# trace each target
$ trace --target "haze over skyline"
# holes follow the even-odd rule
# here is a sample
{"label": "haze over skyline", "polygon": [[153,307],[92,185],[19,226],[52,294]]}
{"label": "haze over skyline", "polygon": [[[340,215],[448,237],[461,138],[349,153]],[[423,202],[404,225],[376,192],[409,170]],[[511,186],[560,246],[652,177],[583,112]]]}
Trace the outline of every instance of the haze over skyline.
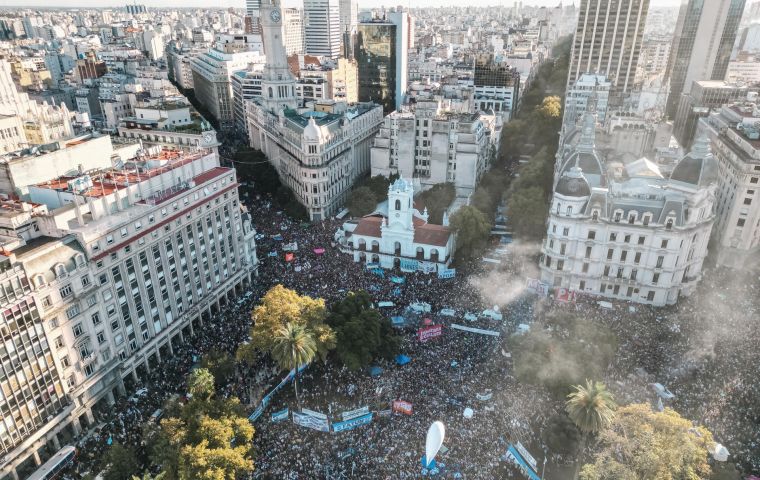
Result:
{"label": "haze over skyline", "polygon": [[[60,0],[55,2],[55,7],[66,8],[96,8],[100,7],[109,8],[121,7],[134,1],[94,0]],[[150,8],[177,8],[182,7],[201,8],[209,6],[208,2],[201,0],[138,0],[137,4],[143,4]],[[47,0],[0,0],[0,7],[51,7],[51,2]],[[409,1],[358,0],[360,8],[377,8],[382,6],[409,5]],[[454,6],[462,4],[454,0],[416,0],[414,7]],[[214,3],[218,8],[244,8],[244,0],[220,0]],[[515,1],[473,0],[469,4],[479,7],[498,5],[513,5]],[[560,0],[533,0],[531,1],[523,1],[523,5],[534,5],[551,7],[557,5]],[[682,0],[651,0],[651,6],[678,6]],[[302,0],[282,0],[286,6],[302,6]],[[570,4],[570,1],[564,0],[562,4]],[[579,0],[573,3],[580,4]]]}

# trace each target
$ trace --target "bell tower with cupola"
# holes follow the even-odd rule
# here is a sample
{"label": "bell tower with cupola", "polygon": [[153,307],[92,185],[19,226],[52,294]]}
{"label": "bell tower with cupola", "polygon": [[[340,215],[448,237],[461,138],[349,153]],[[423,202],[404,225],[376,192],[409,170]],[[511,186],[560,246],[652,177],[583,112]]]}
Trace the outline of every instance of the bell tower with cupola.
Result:
{"label": "bell tower with cupola", "polygon": [[260,10],[260,21],[266,59],[262,81],[262,97],[261,104],[268,110],[276,112],[284,108],[297,109],[297,99],[295,89],[295,79],[289,69],[286,53],[283,42],[283,35],[282,12],[279,0],[262,0]]}

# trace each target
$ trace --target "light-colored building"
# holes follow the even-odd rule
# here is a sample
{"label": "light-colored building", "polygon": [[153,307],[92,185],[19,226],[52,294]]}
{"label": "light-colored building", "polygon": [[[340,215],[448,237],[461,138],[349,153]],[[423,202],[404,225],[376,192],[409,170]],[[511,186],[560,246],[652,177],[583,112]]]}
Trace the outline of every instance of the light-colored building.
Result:
{"label": "light-colored building", "polygon": [[303,12],[299,9],[295,8],[285,8],[283,11],[283,36],[285,49],[287,55],[298,54],[303,54],[305,51],[304,26]]}
{"label": "light-colored building", "polygon": [[455,237],[448,225],[448,220],[444,216],[444,225],[429,224],[427,210],[420,212],[415,208],[413,183],[400,178],[389,186],[387,201],[382,203],[377,211],[360,219],[347,221],[336,233],[335,237],[341,250],[352,255],[355,262],[377,265],[385,269],[398,268],[408,271],[422,270],[430,273],[447,269],[452,262],[455,245]]}
{"label": "light-colored building", "polygon": [[358,0],[339,0],[340,18],[340,31],[341,35],[345,33],[351,33],[355,32],[358,21]]}
{"label": "light-colored building", "polygon": [[712,141],[713,151],[718,161],[718,174],[719,182],[716,205],[717,216],[713,233],[717,254],[718,264],[741,269],[757,268],[760,263],[760,131],[758,127],[760,120],[760,108],[755,101],[727,105],[699,121],[699,134],[708,134]]}
{"label": "light-colored building", "polygon": [[565,110],[563,114],[563,122],[574,125],[588,112],[589,106],[593,109],[597,116],[599,123],[604,124],[606,119],[607,110],[611,85],[604,75],[582,74],[566,93]]}
{"label": "light-colored building", "polygon": [[441,183],[451,183],[456,187],[457,196],[466,198],[473,193],[482,176],[489,168],[498,151],[503,121],[499,116],[480,114],[455,114],[442,110],[439,101],[419,100],[412,111],[394,112],[386,116],[372,146],[372,166],[371,175],[382,175],[387,177],[397,174],[416,182],[425,189]]}
{"label": "light-colored building", "polygon": [[255,70],[244,70],[236,71],[231,77],[231,82],[233,94],[233,108],[235,127],[239,132],[247,134],[248,128],[246,109],[247,101],[262,97],[262,79],[263,75],[260,69]]}
{"label": "light-colored building", "polygon": [[682,94],[688,94],[694,82],[707,80],[720,81],[725,80],[728,66],[743,13],[746,0],[690,0],[681,5],[667,72],[671,88],[667,106],[667,113],[671,118],[675,116],[680,103]]}
{"label": "light-colored building", "polygon": [[306,52],[311,55],[338,58],[341,52],[340,8],[339,0],[304,0],[304,32]]}
{"label": "light-colored building", "polygon": [[706,141],[697,142],[691,152],[680,160],[669,178],[664,177],[654,163],[645,158],[628,163],[618,175],[609,171],[605,162],[595,148],[595,118],[589,113],[584,119],[580,140],[575,146],[567,148],[558,158],[546,239],[543,243],[540,263],[541,281],[556,289],[562,288],[581,294],[661,306],[675,303],[681,295],[689,295],[694,292],[700,279],[714,218],[714,205],[716,177],[716,162]]}
{"label": "light-colored building", "polygon": [[520,81],[520,75],[517,70],[507,63],[505,58],[482,54],[476,58],[474,68],[474,101],[477,110],[486,113],[491,112],[501,116],[505,122],[509,121],[516,110],[519,101]]}
{"label": "light-colored building", "polygon": [[169,147],[175,146],[192,150],[207,149],[216,152],[219,144],[216,138],[216,133],[206,121],[191,106],[181,102],[164,102],[158,105],[146,105],[135,108],[135,116],[123,118],[117,129],[118,136],[128,141],[141,142]]}
{"label": "light-colored building", "polygon": [[649,4],[649,0],[585,0],[581,2],[577,26],[574,37],[567,85],[572,86],[583,73],[605,74],[612,84],[614,89],[613,96],[617,99],[630,92],[633,88]]}
{"label": "light-colored building", "polygon": [[[239,203],[234,169],[220,167],[217,154],[212,150],[151,147],[127,162],[60,177],[52,170],[42,183],[26,185],[33,204],[5,202],[0,210],[5,267],[3,280],[17,286],[2,300],[9,309],[0,324],[6,330],[18,322],[37,347],[20,363],[5,362],[9,369],[0,381],[0,389],[23,392],[18,383],[27,362],[37,365],[28,396],[3,395],[0,404],[8,414],[0,438],[3,471],[18,479],[15,468],[40,461],[37,451],[46,443],[57,449],[87,427],[95,426],[94,410],[110,408],[116,395],[122,395],[153,369],[224,304],[250,284],[257,265],[253,230],[248,216]],[[32,401],[41,394],[45,401]]]}
{"label": "light-colored building", "polygon": [[737,60],[729,62],[726,78],[727,82],[734,84],[738,84],[755,85],[760,84],[760,62],[757,57],[740,60]]}
{"label": "light-colored building", "polygon": [[343,204],[354,182],[370,170],[370,145],[382,122],[382,108],[377,104],[363,103],[349,106],[344,102],[326,101],[316,103],[313,110],[297,109],[296,81],[290,70],[281,36],[280,3],[276,0],[270,4],[262,4],[261,25],[267,60],[262,77],[262,98],[247,103],[248,129],[251,146],[264,152],[270,162],[277,170],[283,183],[289,187],[306,210],[311,220],[322,220],[336,213]]}

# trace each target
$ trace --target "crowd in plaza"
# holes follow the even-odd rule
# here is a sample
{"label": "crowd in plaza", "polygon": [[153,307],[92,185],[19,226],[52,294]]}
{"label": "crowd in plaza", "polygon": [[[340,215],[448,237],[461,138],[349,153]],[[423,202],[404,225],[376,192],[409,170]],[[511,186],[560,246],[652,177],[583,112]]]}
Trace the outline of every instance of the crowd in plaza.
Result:
{"label": "crowd in plaza", "polygon": [[[302,406],[338,420],[341,412],[367,406],[374,414],[371,423],[333,434],[311,430],[289,421],[272,422],[271,414],[288,406],[292,412],[298,408],[292,386],[279,391],[255,425],[255,469],[250,478],[419,478],[426,430],[435,419],[447,425],[445,448],[438,457],[446,478],[521,478],[503,459],[508,445],[520,441],[538,461],[539,471],[545,455],[542,435],[548,419],[563,410],[563,403],[541,388],[516,382],[512,374],[512,362],[503,340],[521,323],[530,323],[544,307],[576,309],[609,326],[618,337],[618,352],[604,379],[621,401],[657,401],[648,383],[663,382],[676,396],[665,403],[686,417],[706,425],[732,454],[731,460],[746,474],[760,470],[760,408],[758,404],[760,365],[755,354],[760,335],[751,320],[756,318],[752,279],[740,283],[715,270],[704,281],[706,298],[690,299],[666,310],[620,304],[611,309],[600,308],[592,299],[582,299],[575,305],[556,306],[529,294],[519,295],[507,305],[499,305],[503,322],[482,316],[472,322],[463,319],[466,312],[475,314],[494,307],[476,279],[487,277],[494,268],[510,269],[476,261],[459,267],[455,279],[440,279],[434,274],[387,272],[382,278],[334,247],[334,235],[340,223],[335,219],[307,225],[290,220],[264,197],[247,200],[257,232],[258,276],[248,299],[231,302],[150,373],[139,378],[138,392],[97,417],[97,428],[80,441],[79,472],[90,469],[112,442],[135,448],[140,459],[147,460],[143,425],[171,394],[185,394],[185,376],[202,355],[215,348],[233,354],[249,336],[251,309],[271,286],[279,283],[302,294],[324,298],[329,306],[350,291],[367,290],[376,302],[391,301],[395,306],[381,310],[385,316],[404,316],[401,352],[412,360],[404,366],[382,360],[380,375],[348,371],[336,361],[311,364],[303,373]],[[228,384],[216,385],[221,395],[236,395],[253,410],[258,399],[285,375],[265,362],[252,367],[239,366]],[[425,320],[444,326],[442,336],[420,344],[415,333]],[[453,329],[452,323],[501,332],[501,338]],[[412,415],[389,411],[394,400],[403,400],[413,405]],[[407,307],[414,303],[428,303],[431,313],[412,313]],[[299,247],[287,262],[283,246],[294,243]],[[548,453],[550,465],[573,461]],[[454,309],[455,316],[441,315],[441,309]],[[462,415],[467,407],[475,411],[471,419]],[[390,276],[404,277],[403,284],[391,281]]]}

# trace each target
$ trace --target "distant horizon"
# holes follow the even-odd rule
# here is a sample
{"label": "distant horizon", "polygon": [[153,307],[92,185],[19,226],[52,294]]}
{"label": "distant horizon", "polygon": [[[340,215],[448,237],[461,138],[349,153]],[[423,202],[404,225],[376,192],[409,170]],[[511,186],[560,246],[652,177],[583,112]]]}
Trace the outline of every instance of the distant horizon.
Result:
{"label": "distant horizon", "polygon": [[[209,8],[208,2],[201,0],[105,0],[59,0],[54,7],[49,0],[23,0],[23,4],[19,4],[19,0],[0,0],[0,8],[12,8],[25,9],[29,8],[58,9],[83,8],[87,9],[104,8],[116,8],[135,3],[144,5],[149,8]],[[416,0],[413,8],[427,8],[461,6],[461,2],[454,0]],[[359,8],[371,8],[390,7],[399,5],[409,6],[410,1],[359,0]],[[516,3],[515,0],[502,1],[486,0],[474,0],[469,3],[470,6],[478,7],[501,6],[510,6]],[[245,0],[220,0],[214,8],[245,8]],[[559,4],[561,0],[523,0],[523,6],[540,6],[553,7]],[[681,4],[681,0],[651,0],[650,7],[675,7]],[[302,0],[283,0],[283,4],[289,7],[302,5]],[[571,1],[567,0],[562,0],[563,5],[580,4],[580,0]]]}

